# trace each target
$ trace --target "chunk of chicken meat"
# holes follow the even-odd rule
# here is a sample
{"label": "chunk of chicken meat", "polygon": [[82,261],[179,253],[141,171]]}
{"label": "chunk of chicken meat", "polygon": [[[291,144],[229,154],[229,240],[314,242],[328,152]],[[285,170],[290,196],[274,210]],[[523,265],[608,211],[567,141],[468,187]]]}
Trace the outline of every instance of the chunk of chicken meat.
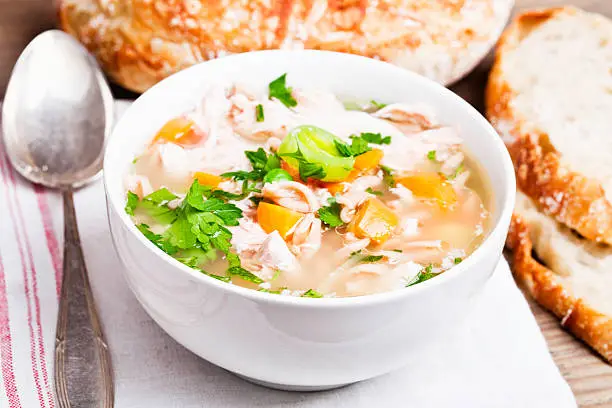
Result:
{"label": "chunk of chicken meat", "polygon": [[357,296],[373,293],[377,293],[404,288],[407,283],[417,275],[423,266],[410,261],[393,266],[385,264],[361,264],[345,269],[340,269],[335,272],[320,286],[320,290],[324,292],[330,292],[335,291],[338,295]]}
{"label": "chunk of chicken meat", "polygon": [[303,184],[293,181],[282,181],[278,182],[265,184],[262,190],[263,197],[270,200],[279,205],[286,208],[303,213],[309,213],[317,211],[320,207],[319,201],[313,191]]}
{"label": "chunk of chicken meat", "polygon": [[[393,139],[392,145],[382,147],[384,152],[384,156],[381,161],[381,163],[397,171],[414,171],[420,169],[422,170],[423,166],[442,164],[457,152],[459,152],[462,141],[455,129],[450,127],[439,127],[441,128],[430,129]],[[428,160],[428,153],[435,150],[435,161]],[[438,168],[432,168],[433,171]]]}
{"label": "chunk of chicken meat", "polygon": [[432,107],[422,104],[415,104],[413,105],[400,103],[388,104],[373,114],[372,116],[390,121],[404,133],[412,133],[431,128],[438,125]]}
{"label": "chunk of chicken meat", "polygon": [[[273,137],[282,139],[292,127],[297,126],[297,119],[295,114],[276,99],[258,98],[239,86],[235,86],[230,89],[228,98],[231,103],[231,107],[228,114],[228,118],[235,132],[244,138],[256,141],[261,142]],[[256,110],[258,105],[262,106],[265,121],[257,121],[257,115]]]}
{"label": "chunk of chicken meat", "polygon": [[244,217],[239,220],[239,226],[230,226],[228,228],[232,234],[231,242],[232,246],[243,261],[253,257],[257,253],[268,236],[265,231],[261,228],[259,224],[246,217]]}
{"label": "chunk of chicken meat", "polygon": [[321,220],[316,217],[311,213],[306,215],[299,221],[295,225],[288,235],[287,242],[290,249],[298,258],[311,258],[320,249],[321,245],[322,232],[321,225]]}
{"label": "chunk of chicken meat", "polygon": [[356,179],[352,184],[348,185],[347,191],[337,197],[337,203],[341,205],[342,209],[340,213],[340,217],[344,223],[349,223],[353,218],[357,208],[360,205],[373,195],[365,191],[369,188],[373,188],[380,185],[383,180],[377,176],[364,176]]}
{"label": "chunk of chicken meat", "polygon": [[258,257],[262,265],[265,276],[259,276],[265,279],[271,279],[275,272],[275,271],[279,270],[282,272],[293,272],[298,270],[300,266],[294,254],[291,252],[286,243],[277,231],[274,231],[269,234],[262,244],[258,253]]}

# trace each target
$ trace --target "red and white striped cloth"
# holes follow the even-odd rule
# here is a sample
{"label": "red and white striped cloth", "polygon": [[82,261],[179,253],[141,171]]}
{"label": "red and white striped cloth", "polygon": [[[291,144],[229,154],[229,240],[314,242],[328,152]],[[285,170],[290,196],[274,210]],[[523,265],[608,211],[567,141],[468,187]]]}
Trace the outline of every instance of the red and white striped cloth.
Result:
{"label": "red and white striped cloth", "polygon": [[[140,307],[122,277],[121,265],[112,246],[107,221],[102,183],[98,181],[76,193],[75,197],[80,233],[92,285],[111,351],[115,373],[117,407],[339,407],[354,408],[375,406],[386,407],[548,407],[563,408],[576,406],[573,396],[548,353],[544,340],[526,303],[512,281],[507,265],[504,260],[489,283],[476,311],[462,336],[448,341],[444,348],[424,356],[421,363],[380,378],[330,392],[305,394],[277,392],[249,384],[191,354],[162,332]],[[55,192],[29,184],[11,168],[0,146],[0,408],[52,408],[56,405],[53,394],[53,353],[56,316],[61,277],[62,235],[63,227],[61,197]]]}

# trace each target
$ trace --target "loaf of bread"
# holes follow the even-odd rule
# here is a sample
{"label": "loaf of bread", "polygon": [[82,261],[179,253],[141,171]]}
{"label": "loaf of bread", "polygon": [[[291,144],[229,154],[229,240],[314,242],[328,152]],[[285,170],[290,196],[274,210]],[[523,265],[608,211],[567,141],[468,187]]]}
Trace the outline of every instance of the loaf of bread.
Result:
{"label": "loaf of bread", "polygon": [[514,0],[252,0],[130,0],[59,0],[60,26],[77,38],[93,53],[113,80],[131,90],[142,92],[166,76],[198,62],[234,53],[266,49],[317,49],[353,53],[387,61],[420,73],[444,84],[451,83],[469,72],[486,54],[496,41],[508,18]]}
{"label": "loaf of bread", "polygon": [[488,118],[505,140],[514,162],[519,190],[507,245],[513,252],[513,272],[518,282],[541,304],[560,318],[562,325],[595,349],[608,361],[612,362],[612,242],[612,138],[612,30],[612,22],[601,16],[569,7],[525,12],[516,18],[501,38],[487,88],[486,105]]}
{"label": "loaf of bread", "polygon": [[612,71],[612,22],[600,15],[568,7],[527,12],[519,16],[503,35],[497,48],[495,62],[489,78],[486,100],[488,118],[507,143],[515,164],[518,187],[534,200],[540,209],[588,239],[612,245],[612,137]]}
{"label": "loaf of bread", "polygon": [[514,275],[519,284],[533,296],[536,301],[560,318],[562,326],[584,341],[603,356],[608,362],[612,363],[612,248],[576,236],[574,232],[538,210],[533,201],[523,193],[519,192],[511,226],[506,245],[513,251],[512,264]]}

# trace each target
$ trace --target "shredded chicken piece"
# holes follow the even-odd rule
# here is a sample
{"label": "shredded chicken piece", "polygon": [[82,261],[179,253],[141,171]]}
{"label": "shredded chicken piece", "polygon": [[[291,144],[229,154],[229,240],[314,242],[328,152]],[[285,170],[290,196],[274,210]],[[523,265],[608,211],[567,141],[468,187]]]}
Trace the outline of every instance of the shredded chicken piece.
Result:
{"label": "shredded chicken piece", "polygon": [[321,245],[322,232],[321,225],[321,220],[315,217],[314,214],[310,213],[301,218],[288,233],[287,242],[292,253],[293,253],[299,258],[310,258],[320,249]]}
{"label": "shredded chicken piece", "polygon": [[346,240],[342,248],[336,252],[336,258],[341,261],[345,261],[352,253],[365,249],[370,243],[370,238],[362,238],[364,239],[359,239],[355,241],[350,241]]}
{"label": "shredded chicken piece", "polygon": [[328,287],[344,287],[345,293],[350,296],[354,296],[400,289],[405,287],[406,283],[410,281],[422,268],[422,266],[411,261],[395,265],[391,270],[387,264],[364,263],[345,269],[340,269],[333,274],[320,286],[323,291]]}
{"label": "shredded chicken piece", "polygon": [[319,200],[312,190],[303,184],[293,181],[282,181],[278,182],[265,184],[262,191],[263,197],[272,201],[279,205],[289,209],[303,213],[309,213],[317,211],[320,207]]}
{"label": "shredded chicken piece", "polygon": [[401,211],[405,208],[409,207],[413,204],[415,200],[412,192],[403,185],[398,183],[395,187],[389,189],[391,193],[398,197],[397,199],[387,202],[388,206],[395,211]]}
{"label": "shredded chicken piece", "polygon": [[337,197],[337,203],[343,207],[340,213],[340,217],[344,223],[348,223],[352,220],[355,214],[357,207],[374,195],[372,195],[364,190],[378,186],[383,180],[377,176],[364,176],[356,179],[353,183],[349,185],[347,190],[342,194]]}
{"label": "shredded chicken piece", "polygon": [[232,234],[231,242],[232,246],[240,257],[242,259],[254,256],[258,251],[267,237],[267,235],[260,225],[249,218],[244,217],[239,220],[239,225],[228,227],[228,228]]}
{"label": "shredded chicken piece", "polygon": [[416,104],[412,105],[400,103],[395,103],[386,106],[371,115],[393,122],[398,127],[405,133],[410,133],[431,128],[437,125],[437,121],[434,114],[433,110],[430,106],[422,104]]}
{"label": "shredded chicken piece", "polygon": [[[258,257],[265,270],[274,271],[279,270],[283,272],[289,272],[299,270],[299,264],[294,254],[289,249],[286,243],[277,231],[274,231],[269,234],[262,244],[258,253]],[[262,278],[269,279],[274,275],[262,277]]]}
{"label": "shredded chicken piece", "polygon": [[464,159],[463,152],[457,151],[444,161],[441,167],[441,172],[448,176],[454,174],[462,163]]}
{"label": "shredded chicken piece", "polygon": [[275,137],[270,137],[265,143],[265,149],[276,152],[280,146],[282,142],[281,138]]}
{"label": "shredded chicken piece", "polygon": [[[273,137],[282,139],[295,123],[295,115],[279,101],[275,99],[271,100],[267,98],[259,100],[251,93],[239,86],[234,86],[229,91],[228,99],[232,103],[228,113],[228,120],[232,125],[235,132],[244,138],[256,141],[261,142]],[[264,115],[264,120],[258,122],[256,111],[258,105],[261,105]]]}

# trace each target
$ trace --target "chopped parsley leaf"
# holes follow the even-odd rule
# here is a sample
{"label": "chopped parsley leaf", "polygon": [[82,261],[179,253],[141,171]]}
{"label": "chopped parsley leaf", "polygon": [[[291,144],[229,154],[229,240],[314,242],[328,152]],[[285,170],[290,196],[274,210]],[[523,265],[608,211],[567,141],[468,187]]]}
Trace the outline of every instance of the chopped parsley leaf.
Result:
{"label": "chopped parsley leaf", "polygon": [[263,180],[264,183],[271,183],[279,181],[292,181],[293,179],[291,175],[285,170],[278,168],[269,171],[265,176]]}
{"label": "chopped parsley leaf", "polygon": [[228,276],[222,276],[206,272],[207,271],[201,270],[199,270],[203,273],[211,277],[216,279],[227,283],[231,281],[231,278]]}
{"label": "chopped parsley leaf", "polygon": [[[224,254],[229,264],[227,276],[236,275],[251,281],[260,279],[240,267],[240,260],[236,254],[230,252],[232,234],[226,227],[238,225],[238,221],[242,216],[242,211],[233,204],[227,202],[225,197],[218,194],[218,190],[213,190],[195,180],[181,204],[177,207],[172,209],[166,206],[168,200],[175,199],[175,195],[165,189],[160,189],[144,198],[140,204],[149,203],[164,206],[167,213],[166,217],[172,220],[168,228],[161,234],[153,233],[146,224],[140,224],[136,227],[142,232],[144,236],[160,249],[191,268],[198,268],[203,263],[216,259],[218,251]],[[221,277],[223,281],[230,278]]]}
{"label": "chopped parsley leaf", "polygon": [[279,269],[277,269],[274,274],[270,280],[270,281],[274,281],[275,280],[280,276],[281,272],[281,270]]}
{"label": "chopped parsley leaf", "polygon": [[368,145],[367,141],[359,137],[352,135],[351,137],[350,135],[351,142],[351,146],[350,146],[353,156],[358,156],[371,150],[371,149]]}
{"label": "chopped parsley leaf", "polygon": [[404,251],[400,249],[393,249],[392,251],[396,252],[401,253]]}
{"label": "chopped parsley leaf", "polygon": [[387,136],[383,137],[380,133],[373,133],[368,132],[364,133],[361,133],[359,137],[369,143],[377,144],[380,145],[384,144],[389,145],[391,142],[391,136]]}
{"label": "chopped parsley leaf", "polygon": [[287,288],[280,288],[276,290],[261,288],[259,288],[258,291],[261,292],[272,294],[276,294],[280,295],[282,291],[286,289]]}
{"label": "chopped parsley leaf", "polygon": [[383,257],[383,255],[368,255],[361,259],[360,262],[365,263],[374,263],[380,261]]}
{"label": "chopped parsley leaf", "polygon": [[153,233],[150,228],[147,224],[143,223],[136,225],[137,229],[150,241],[160,249],[165,252],[171,255],[175,253],[178,249],[172,245],[161,235]]}
{"label": "chopped parsley leaf", "polygon": [[462,171],[463,173],[463,169],[464,167],[462,162],[455,170],[452,175],[447,176],[447,179],[452,180],[456,178]]}
{"label": "chopped parsley leaf", "polygon": [[265,118],[264,117],[264,113],[263,106],[262,104],[258,104],[255,109],[256,119],[257,122],[263,122]]}
{"label": "chopped parsley leaf", "polygon": [[[267,173],[274,169],[280,168],[280,157],[275,153],[267,154],[264,149],[260,147],[255,151],[245,151],[245,155],[253,167],[252,171],[239,170],[239,171],[228,172],[221,174],[221,176],[231,178],[236,181],[242,181],[246,180],[253,181],[263,181],[263,180]],[[243,186],[243,193],[245,192]]]}
{"label": "chopped parsley leaf", "polygon": [[134,216],[134,210],[140,201],[138,195],[130,191],[128,191],[127,196],[127,201],[125,207],[125,212],[129,215]]}
{"label": "chopped parsley leaf", "polygon": [[433,267],[431,264],[421,270],[414,279],[407,284],[406,287],[412,286],[430,279],[436,276],[437,276],[437,274],[432,272]]}
{"label": "chopped parsley leaf", "polygon": [[369,186],[366,190],[367,193],[372,194],[376,196],[382,196],[384,194],[383,192],[374,190],[370,187]]}
{"label": "chopped parsley leaf", "polygon": [[461,263],[463,259],[460,257],[455,257],[453,261],[455,265]]}
{"label": "chopped parsley leaf", "polygon": [[337,203],[335,198],[331,197],[327,199],[329,204],[330,205],[321,207],[318,211],[318,215],[322,222],[330,227],[337,227],[344,224],[340,216],[341,208],[339,204]]}
{"label": "chopped parsley leaf", "polygon": [[381,109],[387,106],[387,104],[381,103],[371,99],[370,104],[377,109]]}
{"label": "chopped parsley leaf", "polygon": [[353,251],[350,255],[350,257],[353,257],[357,255],[361,254],[362,250],[356,250],[358,251]]}
{"label": "chopped parsley leaf", "polygon": [[136,164],[140,158],[141,157],[136,157],[132,160],[132,164]]}
{"label": "chopped parsley leaf", "polygon": [[427,153],[427,158],[432,161],[437,161],[436,156],[436,151],[434,150],[432,150]]}
{"label": "chopped parsley leaf", "polygon": [[383,182],[384,182],[386,186],[391,187],[391,188],[396,186],[396,184],[395,180],[393,176],[393,170],[390,168],[386,166],[382,165],[380,165],[380,167],[383,173]]}
{"label": "chopped parsley leaf", "polygon": [[312,289],[309,289],[301,295],[301,297],[316,298],[322,298],[323,296],[324,295]]}
{"label": "chopped parsley leaf", "polygon": [[232,276],[236,276],[244,280],[258,284],[263,283],[263,280],[249,271],[239,266],[233,266],[228,269],[228,275]]}
{"label": "chopped parsley leaf", "polygon": [[297,101],[293,98],[292,94],[292,88],[286,86],[286,73],[269,83],[269,99],[276,98],[287,107],[291,108],[297,106]]}

